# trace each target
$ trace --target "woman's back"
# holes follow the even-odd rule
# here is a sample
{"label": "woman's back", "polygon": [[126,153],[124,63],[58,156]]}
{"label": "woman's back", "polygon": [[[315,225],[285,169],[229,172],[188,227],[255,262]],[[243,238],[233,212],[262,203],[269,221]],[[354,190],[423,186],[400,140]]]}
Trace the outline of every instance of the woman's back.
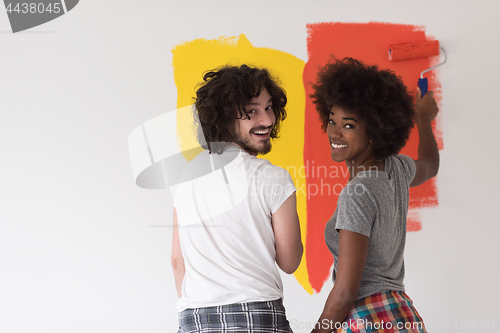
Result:
{"label": "woman's back", "polygon": [[328,222],[325,231],[325,237],[327,244],[335,259],[334,278],[338,252],[339,233],[336,229],[344,229],[362,234],[370,238],[370,243],[357,299],[386,290],[395,290],[404,291],[404,251],[406,236],[406,222],[409,198],[409,185],[415,172],[415,165],[412,159],[404,155],[391,156],[384,160],[384,171],[373,170],[361,171],[348,184],[340,194],[335,213]]}

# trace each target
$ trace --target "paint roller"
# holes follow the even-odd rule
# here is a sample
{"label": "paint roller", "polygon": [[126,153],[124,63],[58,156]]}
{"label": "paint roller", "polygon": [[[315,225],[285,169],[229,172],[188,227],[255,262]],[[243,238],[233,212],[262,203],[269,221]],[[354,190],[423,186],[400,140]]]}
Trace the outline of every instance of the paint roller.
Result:
{"label": "paint roller", "polygon": [[439,41],[435,40],[436,41],[431,41],[412,43],[397,44],[393,44],[389,46],[389,61],[395,61],[406,60],[439,55],[441,50],[444,56],[444,61],[421,72],[420,78],[418,82],[418,85],[422,93],[422,97],[428,90],[428,83],[427,78],[423,78],[423,74],[438,67],[446,63],[446,54],[443,48],[439,46]]}

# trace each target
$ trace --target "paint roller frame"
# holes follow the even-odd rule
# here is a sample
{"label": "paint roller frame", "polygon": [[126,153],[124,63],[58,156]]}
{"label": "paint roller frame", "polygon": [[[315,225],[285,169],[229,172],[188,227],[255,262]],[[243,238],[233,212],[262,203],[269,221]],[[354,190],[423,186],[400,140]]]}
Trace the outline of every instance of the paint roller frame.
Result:
{"label": "paint roller frame", "polygon": [[423,77],[423,74],[445,64],[447,60],[447,56],[445,51],[444,48],[440,47],[440,51],[443,53],[444,57],[444,61],[433,66],[421,72],[420,77],[418,83],[418,85],[421,91],[423,97],[425,94],[428,90],[428,79]]}
{"label": "paint roller frame", "polygon": [[[415,59],[424,57],[441,55],[439,54],[442,52],[444,56],[444,61],[421,72],[420,77],[418,81],[418,85],[420,89],[423,97],[428,90],[428,79],[423,77],[423,74],[440,66],[446,63],[447,57],[445,50],[440,46],[438,41],[428,41],[426,42],[414,43],[394,44],[390,45],[388,54],[390,61],[395,61]],[[398,56],[393,59],[393,50],[397,51],[396,54]],[[437,47],[437,53],[436,55],[434,48]]]}

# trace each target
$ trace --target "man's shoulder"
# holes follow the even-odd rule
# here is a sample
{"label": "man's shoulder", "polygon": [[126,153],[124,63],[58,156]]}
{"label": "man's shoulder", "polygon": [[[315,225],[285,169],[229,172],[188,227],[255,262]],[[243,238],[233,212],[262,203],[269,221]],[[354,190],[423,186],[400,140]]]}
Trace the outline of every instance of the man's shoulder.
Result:
{"label": "man's shoulder", "polygon": [[286,172],[287,171],[283,168],[279,166],[275,165],[268,160],[264,158],[260,158],[253,156],[250,155],[249,163],[255,167],[253,168],[257,168],[268,171],[277,171],[282,170]]}
{"label": "man's shoulder", "polygon": [[248,159],[246,159],[247,169],[250,170],[254,177],[260,177],[269,179],[274,178],[290,178],[288,171],[281,167],[273,164],[268,160],[263,158],[259,158],[250,155]]}

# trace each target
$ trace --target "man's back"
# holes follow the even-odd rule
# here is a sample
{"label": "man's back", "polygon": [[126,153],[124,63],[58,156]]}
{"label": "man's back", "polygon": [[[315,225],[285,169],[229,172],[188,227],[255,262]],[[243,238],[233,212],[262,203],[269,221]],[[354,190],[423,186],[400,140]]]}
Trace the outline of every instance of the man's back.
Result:
{"label": "man's back", "polygon": [[233,145],[220,155],[204,152],[192,161],[184,173],[184,181],[177,186],[174,203],[177,213],[180,239],[186,268],[181,297],[178,302],[178,309],[213,306],[234,303],[275,300],[283,297],[281,280],[275,263],[276,251],[271,216],[296,189],[288,173],[281,168],[271,165],[267,160],[259,159]]}

